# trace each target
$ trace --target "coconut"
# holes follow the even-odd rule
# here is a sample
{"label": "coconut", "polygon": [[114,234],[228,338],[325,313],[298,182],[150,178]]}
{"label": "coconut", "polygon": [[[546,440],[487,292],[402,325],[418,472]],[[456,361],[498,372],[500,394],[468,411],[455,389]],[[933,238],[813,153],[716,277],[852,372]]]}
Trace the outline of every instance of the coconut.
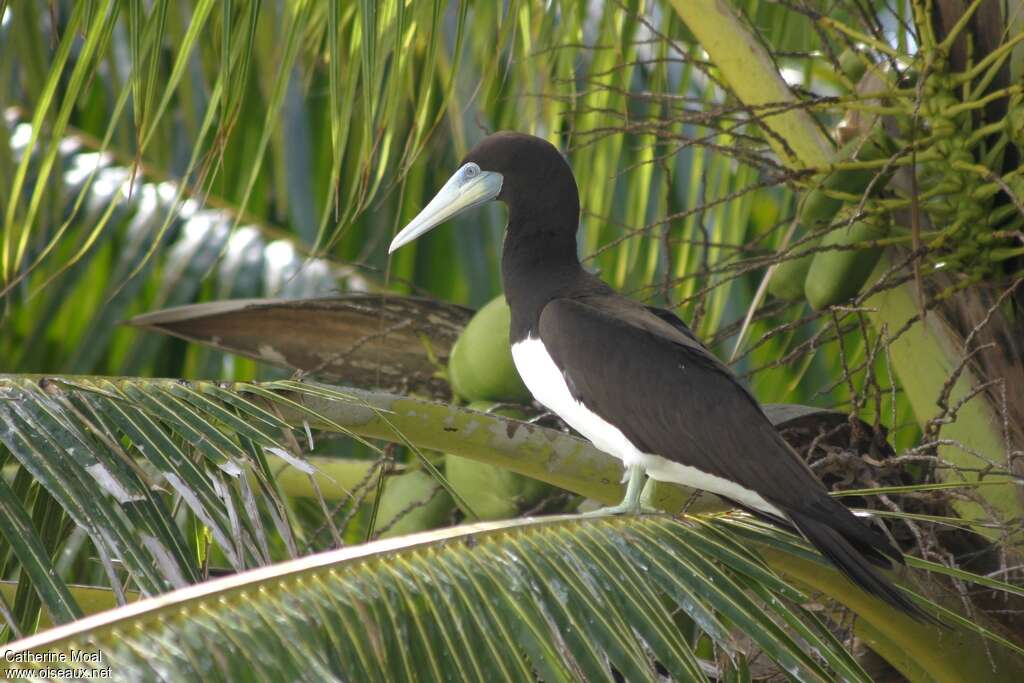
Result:
{"label": "coconut", "polygon": [[[535,506],[558,491],[556,487],[506,469],[468,458],[447,454],[445,458],[445,475],[451,485],[462,497],[474,513],[482,520],[507,519],[517,516],[524,510]],[[514,409],[499,409],[493,412],[509,417],[522,418],[523,413]],[[470,403],[470,408],[484,412],[489,411],[494,404],[487,402]]]}
{"label": "coconut", "polygon": [[488,303],[476,313],[467,325],[453,347],[449,362],[449,379],[454,394],[468,401],[494,401],[527,403],[531,398],[514,365],[509,346],[510,310],[503,296],[499,296]]}
{"label": "coconut", "polygon": [[[387,478],[378,510],[376,528],[385,530],[380,537],[395,537],[432,529],[448,525],[454,505],[450,495],[427,473],[418,469]],[[409,505],[415,506],[410,510]]]}

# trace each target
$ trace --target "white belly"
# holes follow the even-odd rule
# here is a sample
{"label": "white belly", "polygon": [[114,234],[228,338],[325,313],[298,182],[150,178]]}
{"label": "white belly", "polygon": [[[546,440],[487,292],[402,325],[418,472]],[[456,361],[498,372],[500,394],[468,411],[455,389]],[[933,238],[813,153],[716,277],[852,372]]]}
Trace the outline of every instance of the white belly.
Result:
{"label": "white belly", "polygon": [[726,497],[744,505],[785,518],[783,513],[755,492],[723,478],[702,471],[693,467],[674,462],[658,455],[645,453],[636,448],[621,430],[594,413],[572,396],[562,374],[538,338],[528,338],[513,345],[511,349],[514,362],[521,377],[535,399],[557,415],[602,451],[622,461],[625,466],[639,464],[652,479],[680,484]]}

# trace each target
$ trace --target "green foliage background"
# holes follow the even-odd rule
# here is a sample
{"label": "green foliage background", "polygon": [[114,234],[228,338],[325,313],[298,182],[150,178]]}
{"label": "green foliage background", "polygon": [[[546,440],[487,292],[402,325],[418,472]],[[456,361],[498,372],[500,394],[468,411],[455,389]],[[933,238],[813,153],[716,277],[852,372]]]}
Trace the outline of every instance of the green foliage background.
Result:
{"label": "green foliage background", "polygon": [[[86,597],[67,588],[73,582],[108,587],[119,601],[184,583],[360,541],[383,529],[395,533],[445,525],[467,513],[429,473],[440,456],[401,436],[382,437],[287,402],[327,398],[358,403],[363,396],[286,384],[172,387],[160,383],[82,379],[76,375],[242,381],[284,379],[290,372],[119,324],[134,315],[176,305],[233,298],[304,297],[366,291],[425,295],[477,308],[500,293],[498,262],[505,214],[497,205],[466,215],[388,258],[385,249],[393,234],[431,198],[477,140],[495,130],[514,129],[545,136],[565,151],[578,178],[583,209],[579,246],[586,263],[621,292],[675,311],[749,382],[759,400],[833,407],[885,428],[925,497],[941,497],[931,467],[944,443],[911,408],[906,377],[897,375],[876,321],[856,308],[813,313],[805,303],[758,297],[768,266],[793,253],[788,232],[806,195],[822,179],[781,156],[758,108],[741,101],[724,64],[692,34],[684,2],[384,2],[99,0],[8,3],[0,0],[0,212],[2,216],[0,372],[66,377],[49,385],[37,376],[5,378],[3,398],[22,441],[0,452],[5,475],[0,492],[10,522],[2,549],[7,639],[80,615]],[[923,2],[794,3],[720,2],[762,44],[805,107],[815,134],[826,141],[849,111],[873,112],[878,102],[856,95],[838,57],[856,42],[867,60],[912,62],[921,55]],[[1003,475],[1002,486],[977,486],[949,498],[966,519],[919,513],[916,523],[974,525],[1012,559],[1020,530],[1016,496],[985,493],[1007,488],[1008,456],[962,470]],[[123,480],[145,482],[145,504],[114,505],[103,496],[75,508],[94,481],[73,478],[52,454],[79,444]],[[170,455],[183,487],[170,494],[148,465],[135,474],[98,435],[106,428],[131,456]],[[326,474],[305,478],[270,457],[282,444]],[[1018,69],[1019,18],[1007,13],[1001,54]],[[151,551],[139,529],[149,529],[175,557],[147,575]],[[1016,277],[1013,247],[985,275],[996,287]],[[916,664],[896,664],[893,651],[927,643],[908,626],[907,644],[890,640],[887,658],[908,676]],[[971,582],[956,558],[933,556],[931,570]],[[1008,619],[967,628],[973,636],[1015,633]],[[139,552],[112,561],[102,532],[124,531],[112,547]],[[231,462],[252,470],[251,489],[228,478]],[[829,643],[827,666],[860,675]],[[918,238],[907,227],[885,245],[905,248]],[[711,677],[750,676],[743,659]],[[1003,573],[985,585],[1013,593],[1012,574]],[[1016,84],[1004,93],[1014,118],[1020,99]],[[800,647],[789,642],[776,652],[779,666]],[[32,526],[31,543],[10,540]],[[1001,297],[996,317],[1014,315]],[[692,629],[694,652],[701,652],[700,631]],[[769,547],[770,531],[751,532]],[[181,491],[210,496],[196,503]]]}

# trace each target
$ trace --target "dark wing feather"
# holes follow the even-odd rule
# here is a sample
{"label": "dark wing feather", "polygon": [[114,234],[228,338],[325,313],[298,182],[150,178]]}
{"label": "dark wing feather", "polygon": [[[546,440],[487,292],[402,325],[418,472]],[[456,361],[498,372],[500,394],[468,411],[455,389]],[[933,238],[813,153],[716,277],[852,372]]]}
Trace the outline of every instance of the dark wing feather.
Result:
{"label": "dark wing feather", "polygon": [[577,399],[595,413],[616,425],[638,448],[730,480],[755,491],[777,506],[802,507],[808,497],[828,496],[824,488],[803,461],[784,442],[748,391],[739,384],[728,369],[694,338],[638,303],[619,297],[589,297],[577,299],[556,299],[545,306],[540,317],[540,336],[556,364],[562,368]]}
{"label": "dark wing feather", "polygon": [[689,327],[676,315],[670,311],[665,309],[653,306],[643,306],[647,311],[656,316],[663,321],[668,323],[676,330],[695,342],[699,342],[696,336]]}
{"label": "dark wing feather", "polygon": [[902,562],[902,554],[879,532],[865,525],[840,503],[832,498],[804,461],[782,439],[751,394],[735,378],[729,369],[704,348],[683,323],[666,311],[654,310],[618,296],[605,295],[552,300],[540,313],[539,336],[558,367],[562,369],[573,396],[598,415],[618,427],[637,448],[732,481],[758,493],[786,514],[787,520],[768,519],[797,529],[858,586],[918,619],[932,620],[872,567],[869,562],[889,567],[890,559]]}

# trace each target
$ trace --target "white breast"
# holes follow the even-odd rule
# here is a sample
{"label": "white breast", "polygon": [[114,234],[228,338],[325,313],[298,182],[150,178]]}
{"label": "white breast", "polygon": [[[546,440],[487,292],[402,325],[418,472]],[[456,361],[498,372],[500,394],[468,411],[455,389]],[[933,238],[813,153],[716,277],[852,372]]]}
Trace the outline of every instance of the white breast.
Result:
{"label": "white breast", "polygon": [[593,412],[573,397],[563,376],[539,338],[529,338],[511,345],[512,356],[519,374],[535,399],[556,414],[598,448],[622,461],[625,466],[640,464],[652,479],[676,483],[723,496],[752,508],[785,518],[784,514],[755,492],[730,481],[656,455],[642,452],[616,427]]}

